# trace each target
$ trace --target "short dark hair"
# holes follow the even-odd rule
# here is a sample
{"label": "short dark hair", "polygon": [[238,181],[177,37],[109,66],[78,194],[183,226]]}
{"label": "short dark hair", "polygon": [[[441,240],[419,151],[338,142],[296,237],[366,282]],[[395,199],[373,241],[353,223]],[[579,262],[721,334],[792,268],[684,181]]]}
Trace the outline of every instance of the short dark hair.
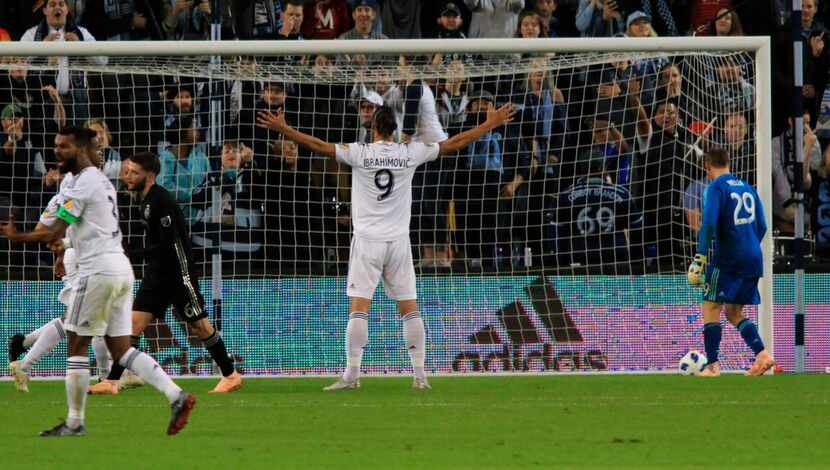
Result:
{"label": "short dark hair", "polygon": [[160,173],[160,161],[158,157],[155,153],[147,151],[148,152],[139,152],[129,157],[129,160],[138,165],[144,170],[157,175]]}
{"label": "short dark hair", "polygon": [[385,105],[377,108],[372,119],[373,126],[377,131],[377,132],[383,136],[391,136],[398,128],[394,110],[390,107]]}
{"label": "short dark hair", "polygon": [[730,157],[728,152],[726,149],[717,147],[719,148],[713,148],[704,153],[704,160],[714,167],[719,168],[728,168],[730,163]]}
{"label": "short dark hair", "polygon": [[72,136],[76,146],[94,150],[95,144],[95,140],[97,137],[97,133],[93,130],[85,127],[69,126],[61,128],[58,132],[59,135],[68,136]]}
{"label": "short dark hair", "polygon": [[286,86],[284,82],[278,81],[268,81],[263,84],[263,90],[267,88],[268,89],[273,88],[277,90],[273,92],[277,92],[281,91],[285,92],[286,90]]}
{"label": "short dark hair", "polygon": [[679,101],[675,98],[668,98],[664,92],[666,90],[662,89],[656,93],[654,101],[652,105],[652,117],[658,113],[660,107],[668,107],[669,105],[673,105],[677,108],[679,108]]}
{"label": "short dark hair", "polygon": [[292,5],[293,6],[300,6],[300,7],[304,6],[305,1],[303,0],[284,0],[283,2],[284,6]]}

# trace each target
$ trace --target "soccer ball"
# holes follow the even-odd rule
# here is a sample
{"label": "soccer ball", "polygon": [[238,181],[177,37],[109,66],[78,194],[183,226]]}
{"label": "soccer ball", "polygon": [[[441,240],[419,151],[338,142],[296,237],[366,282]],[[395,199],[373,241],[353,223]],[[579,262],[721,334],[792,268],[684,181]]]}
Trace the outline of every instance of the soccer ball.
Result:
{"label": "soccer ball", "polygon": [[692,350],[687,353],[679,362],[678,368],[683,375],[696,375],[704,369],[707,363],[707,359],[704,354],[696,350]]}

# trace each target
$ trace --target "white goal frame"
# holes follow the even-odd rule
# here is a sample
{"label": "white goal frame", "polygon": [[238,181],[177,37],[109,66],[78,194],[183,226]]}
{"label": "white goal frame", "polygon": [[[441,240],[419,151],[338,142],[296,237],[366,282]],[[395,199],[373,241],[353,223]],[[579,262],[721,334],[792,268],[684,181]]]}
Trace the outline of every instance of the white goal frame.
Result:
{"label": "white goal frame", "polygon": [[[183,41],[81,42],[0,42],[0,56],[120,56],[129,57],[146,56],[269,56],[321,54],[325,55],[342,54],[359,48],[361,54],[372,55],[422,54],[440,52],[490,54],[501,53],[567,53],[706,52],[745,51],[755,54],[755,110],[757,157],[757,171],[759,175],[771,175],[772,99],[770,39],[766,37],[673,37],[669,38],[621,38],[485,39],[447,40],[440,39],[351,41],[347,40],[269,41]],[[765,214],[768,231],[762,243],[765,275],[759,285],[762,303],[758,306],[758,324],[760,334],[767,347],[774,351],[773,336],[773,288],[772,189],[771,176],[757,178],[757,190],[766,208]]]}

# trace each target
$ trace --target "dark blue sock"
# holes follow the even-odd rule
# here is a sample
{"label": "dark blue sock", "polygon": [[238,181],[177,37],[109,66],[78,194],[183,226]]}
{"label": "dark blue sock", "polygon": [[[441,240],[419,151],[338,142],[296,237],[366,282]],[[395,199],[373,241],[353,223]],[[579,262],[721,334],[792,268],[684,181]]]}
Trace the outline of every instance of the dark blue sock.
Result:
{"label": "dark blue sock", "polygon": [[746,344],[753,352],[756,355],[765,349],[763,342],[758,333],[756,325],[750,319],[744,319],[736,326]]}
{"label": "dark blue sock", "polygon": [[706,323],[703,328],[704,341],[708,364],[718,362],[719,349],[722,333],[722,328],[720,323]]}

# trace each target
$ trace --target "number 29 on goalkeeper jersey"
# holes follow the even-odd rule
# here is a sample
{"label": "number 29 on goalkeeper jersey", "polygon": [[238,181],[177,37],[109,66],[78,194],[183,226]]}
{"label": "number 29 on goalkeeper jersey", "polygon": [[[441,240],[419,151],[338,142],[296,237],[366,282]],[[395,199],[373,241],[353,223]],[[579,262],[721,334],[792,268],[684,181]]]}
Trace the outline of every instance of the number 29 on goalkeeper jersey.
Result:
{"label": "number 29 on goalkeeper jersey", "polygon": [[710,267],[742,277],[763,277],[763,258],[760,244],[767,230],[764,211],[761,201],[755,189],[746,182],[732,174],[726,173],[718,177],[709,184],[704,193],[703,200],[703,216],[698,239],[697,253],[707,255],[711,244],[712,253]]}

